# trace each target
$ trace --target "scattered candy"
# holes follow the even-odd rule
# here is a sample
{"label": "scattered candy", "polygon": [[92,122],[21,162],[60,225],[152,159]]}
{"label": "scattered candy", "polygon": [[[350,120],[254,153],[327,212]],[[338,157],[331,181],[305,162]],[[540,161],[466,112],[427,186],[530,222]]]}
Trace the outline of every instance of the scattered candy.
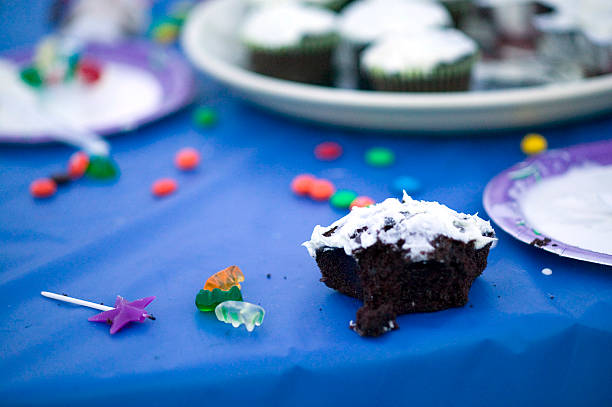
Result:
{"label": "scattered candy", "polygon": [[50,176],[51,180],[53,180],[57,186],[62,186],[67,184],[70,183],[72,179],[68,173],[57,173]]}
{"label": "scattered candy", "polygon": [[109,179],[117,177],[119,173],[118,168],[111,158],[102,156],[93,155],[89,157],[89,164],[87,168],[86,174],[92,178],[101,179]]}
{"label": "scattered candy", "polygon": [[549,268],[545,268],[541,270],[541,273],[544,275],[548,276],[552,275],[552,270]]}
{"label": "scattered candy", "polygon": [[372,199],[366,196],[359,196],[352,201],[349,207],[351,210],[355,207],[366,207],[371,205],[375,203]]}
{"label": "scattered candy", "polygon": [[134,321],[142,322],[147,318],[154,320],[157,319],[143,309],[152,302],[156,298],[153,296],[129,302],[118,295],[114,308],[105,305],[70,297],[65,294],[61,295],[44,291],[40,295],[57,300],[104,311],[90,318],[89,321],[96,322],[103,322],[111,324],[110,333],[113,334],[117,332],[127,324]]}
{"label": "scattered candy", "polygon": [[329,199],[333,195],[335,191],[335,187],[331,181],[324,179],[316,179],[312,184],[309,192],[309,196],[313,199],[319,201],[324,201]]}
{"label": "scattered candy", "polygon": [[197,167],[200,161],[200,153],[193,148],[183,148],[176,153],[175,160],[175,164],[179,169],[184,171],[188,171],[192,170]]}
{"label": "scattered candy", "polygon": [[293,179],[291,183],[291,189],[296,195],[303,196],[309,194],[313,184],[316,179],[313,175],[307,174],[300,174]]}
{"label": "scattered candy", "polygon": [[57,187],[56,183],[52,179],[46,178],[42,178],[34,181],[30,184],[30,191],[31,195],[35,198],[47,198],[52,196],[56,193]]}
{"label": "scattered candy", "polygon": [[202,127],[211,127],[217,123],[217,114],[213,109],[205,107],[199,107],[194,113],[193,117],[196,124]]}
{"label": "scattered candy", "polygon": [[152,194],[158,197],[163,197],[171,194],[176,191],[177,187],[177,182],[170,178],[163,178],[154,182],[152,186]]}
{"label": "scattered candy", "polygon": [[68,173],[72,179],[77,179],[83,176],[87,170],[89,163],[89,158],[87,154],[83,152],[75,152],[70,158],[68,164]]}
{"label": "scattered candy", "polygon": [[207,280],[204,286],[204,290],[208,290],[211,291],[218,287],[221,290],[226,291],[230,290],[232,286],[236,286],[240,289],[240,285],[239,283],[244,281],[244,275],[241,270],[238,266],[232,265],[216,273]]}
{"label": "scattered candy", "polygon": [[154,41],[161,44],[169,44],[176,41],[180,30],[178,25],[172,22],[164,22],[159,24],[153,29],[152,34]]}
{"label": "scattered candy", "polygon": [[32,87],[37,88],[41,87],[44,81],[42,76],[38,69],[34,67],[26,67],[20,71],[20,76],[23,82]]}
{"label": "scattered candy", "polygon": [[413,193],[421,189],[421,185],[420,181],[413,177],[409,176],[400,176],[395,179],[392,184],[394,191],[401,194],[404,190],[409,194]]}
{"label": "scattered candy", "polygon": [[156,298],[153,296],[129,302],[118,295],[115,305],[115,308],[101,313],[87,319],[92,322],[100,322],[111,323],[110,334],[114,334],[117,332],[130,322],[144,322],[145,319],[152,317],[143,309],[152,302]]}
{"label": "scattered candy", "polygon": [[368,150],[365,155],[365,159],[368,164],[372,166],[379,167],[383,167],[390,166],[395,161],[395,156],[393,152],[389,149],[381,147],[376,147]]}
{"label": "scattered candy", "polygon": [[320,160],[327,161],[331,161],[335,160],[341,156],[343,151],[342,147],[338,143],[334,142],[323,142],[315,147],[314,153],[316,158]]}
{"label": "scattered candy", "polygon": [[76,71],[79,77],[84,83],[89,84],[93,84],[99,81],[102,75],[102,69],[100,65],[95,61],[86,59],[79,61],[76,65]]}
{"label": "scattered candy", "polygon": [[530,155],[537,154],[542,152],[546,150],[548,146],[547,141],[541,134],[535,133],[530,133],[523,138],[521,142],[521,149],[525,154]]}
{"label": "scattered candy", "polygon": [[242,324],[244,324],[248,332],[252,332],[255,326],[260,326],[264,320],[265,311],[262,307],[248,302],[232,301],[226,301],[219,304],[215,309],[215,314],[218,320],[226,323],[230,323],[236,328]]}
{"label": "scattered candy", "polygon": [[345,209],[349,208],[352,202],[357,198],[357,194],[353,191],[349,190],[339,190],[331,196],[330,200],[330,204],[334,207],[341,209]]}
{"label": "scattered candy", "polygon": [[213,311],[217,305],[225,301],[231,300],[242,301],[243,299],[239,286],[232,286],[229,290],[225,291],[218,288],[211,290],[213,291],[201,289],[197,295],[195,301],[196,306],[200,311],[205,312]]}

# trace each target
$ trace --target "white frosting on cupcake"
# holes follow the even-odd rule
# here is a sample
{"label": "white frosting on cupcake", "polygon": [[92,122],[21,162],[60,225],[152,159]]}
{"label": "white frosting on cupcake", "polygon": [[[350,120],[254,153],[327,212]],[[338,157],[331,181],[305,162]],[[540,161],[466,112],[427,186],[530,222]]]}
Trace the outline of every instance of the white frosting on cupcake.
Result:
{"label": "white frosting on cupcake", "polygon": [[242,32],[242,38],[247,44],[269,48],[279,48],[298,45],[306,37],[323,35],[335,32],[335,14],[327,10],[311,6],[292,3],[284,3],[279,5],[270,6],[255,10],[246,20]]}
{"label": "white frosting on cupcake", "polygon": [[393,35],[382,38],[367,48],[361,56],[361,65],[366,71],[381,70],[388,74],[407,72],[417,70],[427,73],[432,71],[436,66],[442,63],[453,63],[464,57],[475,54],[478,49],[476,42],[459,31],[454,29],[445,29],[441,30],[431,30],[405,35]]}
{"label": "white frosting on cupcake", "polygon": [[339,25],[339,30],[343,38],[351,43],[365,45],[387,34],[417,31],[432,27],[450,26],[452,22],[449,12],[441,5],[433,2],[421,0],[362,0],[351,4],[345,8],[341,14]]}
{"label": "white frosting on cupcake", "polygon": [[313,231],[311,240],[303,243],[312,257],[316,257],[316,250],[324,248],[343,248],[347,255],[352,255],[354,251],[367,248],[378,242],[395,245],[403,239],[402,249],[407,251],[407,256],[413,261],[424,261],[435,248],[430,244],[437,236],[445,236],[466,243],[474,242],[475,248],[480,249],[491,243],[495,244],[494,231],[489,223],[476,215],[469,215],[457,212],[436,202],[418,201],[411,198],[404,192],[403,203],[394,198],[390,198],[381,203],[363,208],[355,208],[347,215],[327,227],[316,226]]}
{"label": "white frosting on cupcake", "polygon": [[553,12],[541,15],[535,17],[535,25],[540,31],[557,33],[562,32],[582,31],[587,38],[595,43],[606,44],[612,44],[612,0],[582,0],[579,2],[572,0],[546,0],[546,4],[554,8]]}

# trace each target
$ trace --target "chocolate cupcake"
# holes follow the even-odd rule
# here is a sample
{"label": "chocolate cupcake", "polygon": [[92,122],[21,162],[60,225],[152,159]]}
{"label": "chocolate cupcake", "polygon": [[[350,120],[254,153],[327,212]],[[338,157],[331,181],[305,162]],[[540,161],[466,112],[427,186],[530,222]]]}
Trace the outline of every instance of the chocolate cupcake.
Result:
{"label": "chocolate cupcake", "polygon": [[380,91],[423,92],[440,92],[465,91],[469,89],[472,69],[478,57],[478,48],[475,42],[458,30],[452,29],[433,30],[405,35],[393,35],[382,39],[373,44],[364,51],[361,61],[362,71],[365,78],[371,89]]}
{"label": "chocolate cupcake", "polygon": [[[452,25],[452,20],[449,13],[442,5],[430,1],[418,0],[360,0],[352,3],[343,10],[339,18],[338,28],[342,40],[343,68],[344,75],[358,77],[361,70],[360,63],[361,54],[366,47],[382,37],[394,33],[402,33],[420,31],[437,27],[444,27]],[[359,87],[365,84],[360,80]]]}
{"label": "chocolate cupcake", "polygon": [[255,10],[246,18],[242,31],[242,40],[248,51],[250,68],[257,73],[287,80],[322,85],[331,85],[333,81],[333,74],[332,55],[339,41],[335,26],[335,15],[330,11],[312,6],[291,3],[267,7]]}
{"label": "chocolate cupcake", "polygon": [[344,294],[363,300],[364,304],[358,311],[355,323],[351,321],[350,327],[362,336],[376,336],[397,328],[396,315],[418,312],[430,312],[466,305],[471,285],[486,267],[489,249],[496,243],[495,234],[489,223],[476,216],[458,213],[436,202],[415,201],[405,194],[402,202],[393,198],[367,208],[355,208],[347,215],[327,227],[315,226],[311,239],[303,244],[316,261],[322,273],[321,281],[330,287]]}

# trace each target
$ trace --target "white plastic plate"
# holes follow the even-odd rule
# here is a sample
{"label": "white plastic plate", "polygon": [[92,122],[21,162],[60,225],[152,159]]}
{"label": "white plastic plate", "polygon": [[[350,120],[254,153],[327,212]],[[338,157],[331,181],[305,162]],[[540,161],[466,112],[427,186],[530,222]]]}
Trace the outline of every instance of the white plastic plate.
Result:
{"label": "white plastic plate", "polygon": [[208,0],[195,7],[187,21],[181,39],[184,50],[195,65],[213,77],[237,91],[245,98],[254,103],[283,114],[317,122],[354,128],[416,132],[471,132],[530,127],[573,120],[612,111],[612,75],[608,75],[572,82],[517,89],[434,94],[376,92],[320,87],[266,77],[244,68],[244,51],[237,38],[238,27],[246,9],[244,0]]}

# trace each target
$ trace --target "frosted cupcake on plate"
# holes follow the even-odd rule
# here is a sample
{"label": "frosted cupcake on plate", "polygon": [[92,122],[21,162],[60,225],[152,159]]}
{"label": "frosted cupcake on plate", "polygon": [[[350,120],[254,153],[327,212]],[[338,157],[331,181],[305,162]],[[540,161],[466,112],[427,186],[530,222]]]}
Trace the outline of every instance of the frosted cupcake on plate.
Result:
{"label": "frosted cupcake on plate", "polygon": [[336,18],[333,12],[320,8],[291,2],[262,8],[253,11],[247,16],[241,31],[242,43],[247,47],[250,68],[257,73],[288,80],[320,85],[330,85],[333,81],[333,72],[332,55],[339,41],[336,31]]}
{"label": "frosted cupcake on plate", "polygon": [[371,89],[382,91],[424,92],[438,92],[465,91],[469,89],[473,66],[477,60],[479,55],[477,43],[457,29],[439,29],[407,34],[395,34],[385,37],[366,48],[361,58],[362,72]]}
{"label": "frosted cupcake on plate", "polygon": [[356,73],[360,71],[360,56],[364,49],[373,42],[387,34],[420,31],[434,27],[444,27],[453,25],[450,14],[441,4],[430,1],[420,0],[358,0],[349,5],[340,13],[338,28],[342,41],[342,50],[344,71],[350,73],[351,68]]}

